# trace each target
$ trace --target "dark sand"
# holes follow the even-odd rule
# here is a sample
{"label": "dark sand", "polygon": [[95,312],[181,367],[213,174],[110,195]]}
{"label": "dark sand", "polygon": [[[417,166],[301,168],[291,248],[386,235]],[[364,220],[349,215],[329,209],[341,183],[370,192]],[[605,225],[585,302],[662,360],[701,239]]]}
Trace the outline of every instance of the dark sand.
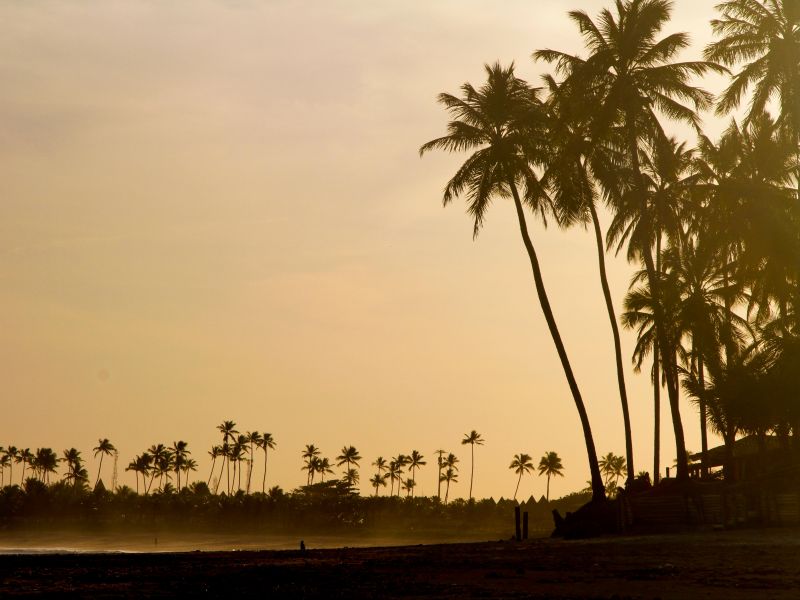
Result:
{"label": "dark sand", "polygon": [[14,555],[0,556],[0,598],[42,594],[68,594],[74,597],[141,597],[191,595],[273,598],[539,598],[568,599],[633,598],[689,599],[800,598],[800,530],[752,531],[662,536],[607,538],[583,541],[538,540],[522,543],[504,542],[326,550],[207,553]]}

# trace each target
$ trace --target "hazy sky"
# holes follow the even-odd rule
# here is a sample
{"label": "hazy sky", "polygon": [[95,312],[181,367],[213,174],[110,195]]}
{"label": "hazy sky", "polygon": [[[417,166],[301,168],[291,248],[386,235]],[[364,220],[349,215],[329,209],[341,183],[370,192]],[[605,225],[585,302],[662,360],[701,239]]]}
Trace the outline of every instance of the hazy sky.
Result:
{"label": "hazy sky", "polygon": [[[555,496],[584,486],[588,472],[578,417],[534,293],[531,274],[510,203],[496,202],[477,241],[462,202],[443,210],[440,191],[462,157],[416,154],[420,144],[443,133],[447,117],[434,98],[468,80],[479,84],[485,61],[516,61],[519,74],[534,82],[546,67],[532,63],[530,53],[543,46],[575,51],[580,41],[564,13],[577,6],[593,13],[607,3],[596,0],[298,1],[184,1],[23,2],[0,1],[0,380],[2,387],[0,445],[78,447],[87,457],[99,437],[108,437],[119,447],[121,481],[133,486],[133,475],[121,473],[132,457],[154,443],[186,439],[207,479],[209,446],[220,441],[215,426],[230,418],[243,430],[271,431],[278,444],[268,481],[290,489],[304,482],[299,452],[313,442],[331,459],[344,444],[357,446],[364,458],[363,490],[375,457],[420,450],[430,462],[417,476],[420,493],[435,494],[434,449],[445,448],[462,457],[461,480],[452,493],[467,495],[469,452],[459,441],[473,427],[487,442],[477,449],[475,495],[513,495],[515,476],[507,467],[514,453],[560,453],[567,477],[552,484]],[[609,327],[597,275],[593,238],[583,230],[563,232],[531,226],[552,302],[589,411],[598,451],[624,453],[624,441]],[[627,372],[638,471],[652,469],[652,394],[645,376]],[[713,3],[678,0],[671,31],[686,30],[693,34],[695,58],[708,38]],[[631,272],[621,257],[610,264],[612,287],[618,312]],[[689,449],[699,449],[698,413],[686,401],[682,407]],[[662,465],[670,465],[675,455],[668,412],[663,406]],[[544,494],[544,478],[524,479],[519,495]],[[624,356],[629,358],[634,336],[624,333]]]}

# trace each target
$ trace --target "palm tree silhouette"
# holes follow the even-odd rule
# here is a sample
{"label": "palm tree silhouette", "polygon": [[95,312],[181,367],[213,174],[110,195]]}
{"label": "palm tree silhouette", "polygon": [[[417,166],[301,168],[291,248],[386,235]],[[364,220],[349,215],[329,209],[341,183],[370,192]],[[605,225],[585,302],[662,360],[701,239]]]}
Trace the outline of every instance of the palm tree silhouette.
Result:
{"label": "palm tree silhouette", "polygon": [[[549,489],[551,476],[563,476],[563,466],[560,458],[556,452],[550,451],[545,453],[540,460],[538,468],[539,475],[547,475],[547,484],[546,499],[549,503]],[[602,460],[601,462],[601,469],[602,467]]]}
{"label": "palm tree silhouette", "polygon": [[602,457],[599,462],[601,470],[604,473],[606,485],[610,484],[613,477],[614,480],[614,487],[616,487],[619,477],[624,473],[625,467],[625,458],[614,454],[613,452],[609,452],[608,454]]}
{"label": "palm tree silhouette", "polygon": [[777,96],[782,110],[779,120],[783,128],[789,131],[794,139],[800,132],[800,91],[797,83],[800,79],[800,8],[795,0],[727,0],[716,6],[722,17],[711,22],[714,33],[722,38],[706,46],[704,54],[706,59],[731,67],[746,63],[742,69],[732,76],[732,81],[720,97],[717,107],[717,115],[727,114],[739,106],[749,87],[753,89],[745,121],[746,126],[764,112],[771,98]]}
{"label": "palm tree silhouette", "polygon": [[[393,494],[395,481],[402,481],[402,469],[403,465],[395,457],[388,463],[388,472],[387,474],[390,480],[390,496],[394,495]],[[398,494],[399,492],[399,482],[398,484]]]}
{"label": "palm tree silhouette", "polygon": [[386,487],[386,480],[389,474],[381,474],[381,472],[377,472],[370,480],[370,484],[375,490],[375,496],[377,497],[379,494],[379,487]]}
{"label": "palm tree silhouette", "polygon": [[262,435],[257,431],[247,432],[246,438],[250,446],[249,450],[248,469],[246,489],[246,493],[250,494],[254,457],[254,448],[260,448],[262,443]]}
{"label": "palm tree silhouette", "polygon": [[13,485],[13,462],[16,461],[18,454],[18,448],[15,446],[8,446],[5,450],[5,454],[9,460],[9,467],[10,471],[9,478],[9,485]]}
{"label": "palm tree silhouette", "polygon": [[171,450],[173,455],[173,462],[172,466],[176,474],[177,490],[180,491],[181,487],[180,473],[185,470],[186,464],[191,453],[188,449],[188,442],[182,441],[173,442]]}
{"label": "palm tree silhouette", "polygon": [[509,468],[519,475],[513,498],[515,500],[523,474],[531,472],[534,467],[531,456],[525,453],[521,453],[514,456]]}
{"label": "palm tree silhouette", "polygon": [[95,484],[95,488],[99,481],[102,468],[102,464],[104,455],[108,455],[111,456],[116,450],[113,444],[106,438],[98,440],[98,445],[93,449],[95,458],[100,454],[100,463],[98,468],[98,472]]}
{"label": "palm tree silhouette", "polygon": [[222,446],[212,446],[211,450],[208,453],[212,460],[212,464],[207,484],[210,490],[210,484],[213,477],[214,472],[215,468],[216,460],[219,456],[222,456]]}
{"label": "palm tree silhouette", "polygon": [[416,486],[415,477],[415,471],[422,466],[428,464],[423,460],[424,456],[416,450],[412,450],[412,451],[408,458],[409,458],[408,464],[412,477],[413,484],[410,491],[413,497],[413,491]]}
{"label": "palm tree silhouette", "polygon": [[[584,60],[576,56],[552,50],[540,50],[535,57],[556,63],[558,71],[565,74],[576,93],[585,95],[591,102],[592,128],[594,140],[623,132],[631,171],[630,189],[641,206],[642,215],[649,214],[646,187],[640,160],[640,144],[657,141],[666,137],[656,110],[674,120],[682,121],[699,128],[699,118],[696,111],[708,108],[714,99],[710,94],[690,84],[690,77],[703,75],[710,70],[724,73],[724,68],[710,62],[671,62],[677,54],[689,45],[688,34],[678,33],[658,39],[662,29],[669,20],[672,6],[670,0],[615,0],[616,15],[607,9],[602,10],[597,24],[583,11],[572,11],[568,14],[578,27],[591,54]],[[649,219],[643,219],[642,242],[634,249],[644,261],[654,299],[656,335],[666,376],[674,432],[679,453],[686,449],[678,404],[677,365],[667,351],[666,324],[660,308],[661,293],[652,253],[656,229]],[[688,465],[684,459],[678,466],[678,478],[688,478]],[[682,104],[681,100],[692,103],[694,109]]]}
{"label": "palm tree silhouette", "polygon": [[236,425],[235,422],[228,420],[222,422],[217,428],[223,436],[222,448],[224,452],[223,457],[223,463],[222,468],[226,470],[227,486],[227,492],[229,496],[231,491],[230,470],[230,453],[232,448],[232,444],[235,440],[235,436],[239,432],[235,429]]}
{"label": "palm tree silhouette", "polygon": [[445,506],[447,505],[449,496],[449,490],[451,482],[457,482],[458,478],[457,469],[454,467],[447,467],[441,477],[442,481],[446,482]]}
{"label": "palm tree silhouette", "polygon": [[475,150],[446,186],[443,199],[446,206],[453,198],[466,193],[468,200],[468,210],[474,219],[473,236],[479,232],[493,197],[513,197],[522,237],[531,264],[537,295],[578,411],[583,428],[592,480],[595,484],[594,498],[599,501],[606,497],[597,465],[596,453],[586,410],[550,306],[536,253],[528,231],[520,188],[529,209],[544,216],[550,208],[532,165],[545,163],[546,150],[545,111],[534,90],[514,75],[513,65],[507,68],[486,65],[487,81],[479,90],[466,82],[462,87],[462,98],[442,93],[438,99],[455,117],[448,125],[448,135],[431,141],[421,147],[420,154],[436,148],[451,151]]}
{"label": "palm tree silhouette", "polygon": [[275,449],[276,443],[271,433],[264,433],[261,440],[261,447],[264,451],[264,470],[262,482],[262,493],[264,493],[266,488],[267,467],[268,455],[268,449]]}
{"label": "palm tree silhouette", "polygon": [[302,469],[308,471],[307,484],[308,486],[313,482],[313,478],[315,471],[312,462],[319,457],[321,451],[313,444],[307,444],[302,453],[302,457],[306,463]]}
{"label": "palm tree silhouette", "polygon": [[350,471],[352,463],[357,467],[359,462],[362,458],[354,446],[346,446],[342,448],[340,455],[336,457],[336,466],[346,465],[346,473]]}
{"label": "palm tree silhouette", "polygon": [[474,471],[474,445],[483,445],[484,441],[476,430],[473,430],[465,435],[461,442],[464,445],[469,444],[471,447],[471,473],[470,478],[469,499],[472,500],[472,495]]}
{"label": "palm tree silhouette", "polygon": [[438,469],[437,478],[437,499],[441,499],[441,485],[442,479],[441,479],[443,464],[443,456],[447,453],[444,449],[439,449],[434,452],[437,456],[437,465]]}

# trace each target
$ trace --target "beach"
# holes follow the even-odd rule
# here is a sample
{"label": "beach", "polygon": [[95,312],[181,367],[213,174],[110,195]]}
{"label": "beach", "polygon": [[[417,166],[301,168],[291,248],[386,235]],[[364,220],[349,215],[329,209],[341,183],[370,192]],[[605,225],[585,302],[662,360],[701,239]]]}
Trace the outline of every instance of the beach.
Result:
{"label": "beach", "polygon": [[760,597],[795,598],[800,594],[800,531],[794,529],[733,531],[633,537],[613,537],[574,541],[536,539],[520,543],[510,541],[382,547],[264,551],[163,553],[87,553],[3,555],[0,559],[0,598],[58,594],[98,597],[171,597],[179,594],[219,596],[248,592],[269,598],[548,598],[559,599],[641,598],[669,600],[690,598],[731,599]]}

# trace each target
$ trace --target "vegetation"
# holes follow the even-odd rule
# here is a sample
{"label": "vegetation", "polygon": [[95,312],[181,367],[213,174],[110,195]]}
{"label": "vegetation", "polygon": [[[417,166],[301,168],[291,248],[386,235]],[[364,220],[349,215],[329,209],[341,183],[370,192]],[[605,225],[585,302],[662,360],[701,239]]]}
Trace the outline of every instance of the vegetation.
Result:
{"label": "vegetation", "polygon": [[[577,409],[587,449],[593,500],[602,501],[622,476],[628,484],[634,482],[634,457],[617,322],[605,273],[605,250],[621,251],[638,269],[631,282],[619,322],[638,334],[632,361],[637,372],[649,359],[654,403],[654,482],[658,482],[660,466],[660,388],[666,387],[676,448],[677,480],[689,479],[689,463],[679,402],[682,391],[696,403],[701,431],[702,475],[707,476],[708,426],[723,438],[727,453],[725,480],[732,481],[733,445],[738,435],[775,436],[800,449],[800,368],[800,43],[800,4],[793,0],[727,0],[716,6],[720,16],[710,24],[716,39],[704,49],[702,61],[677,58],[691,48],[688,33],[666,33],[673,8],[670,0],[617,0],[594,17],[579,9],[567,14],[584,39],[584,55],[549,49],[535,51],[533,58],[553,66],[554,73],[543,76],[544,88],[533,88],[514,74],[514,66],[486,65],[486,81],[479,87],[464,83],[460,95],[440,94],[439,101],[451,115],[446,135],[422,145],[421,154],[434,149],[470,154],[444,188],[444,205],[464,196],[477,236],[492,200],[511,199],[532,268],[538,298]],[[625,435],[626,457],[607,455],[598,460],[585,406],[551,310],[527,222],[528,217],[553,219],[560,227],[591,223],[597,247],[601,286],[611,325]],[[744,106],[744,119],[733,119],[718,141],[702,131],[702,114],[710,112],[725,118]],[[703,78],[710,73],[729,77],[728,86],[718,98],[702,88]],[[610,214],[611,223],[603,236],[596,209],[601,200]],[[693,128],[695,140],[679,140],[669,128],[681,124]]]}

